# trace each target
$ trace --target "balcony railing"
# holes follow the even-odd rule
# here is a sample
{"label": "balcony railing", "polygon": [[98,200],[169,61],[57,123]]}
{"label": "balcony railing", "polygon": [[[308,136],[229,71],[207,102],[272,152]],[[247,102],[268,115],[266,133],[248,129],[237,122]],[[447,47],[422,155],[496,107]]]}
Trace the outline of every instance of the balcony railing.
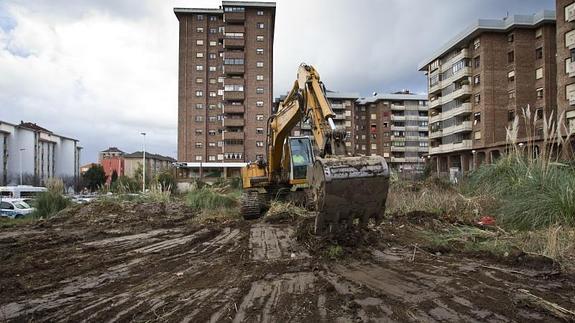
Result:
{"label": "balcony railing", "polygon": [[455,133],[461,132],[472,131],[473,127],[472,126],[472,122],[470,121],[465,121],[460,124],[448,127],[446,127],[442,129],[443,133],[443,136],[449,135]]}
{"label": "balcony railing", "polygon": [[472,141],[470,140],[463,140],[462,142],[456,143],[446,144],[440,145],[436,147],[429,147],[429,153],[431,154],[435,154],[452,152],[461,150],[472,149]]}
{"label": "balcony railing", "polygon": [[224,40],[224,48],[241,48],[245,47],[245,40],[242,38],[229,38],[225,37]]}
{"label": "balcony railing", "polygon": [[241,105],[224,104],[223,111],[223,113],[245,113],[245,108],[243,104]]}
{"label": "balcony railing", "polygon": [[224,95],[223,96],[224,100],[230,100],[234,101],[239,100],[244,100],[245,96],[244,91],[224,91]]}
{"label": "balcony railing", "polygon": [[225,12],[224,17],[224,21],[227,23],[235,23],[244,22],[245,20],[245,12]]}
{"label": "balcony railing", "polygon": [[244,132],[240,131],[224,131],[222,134],[222,139],[224,140],[228,139],[229,140],[243,140],[244,138]]}
{"label": "balcony railing", "polygon": [[226,127],[243,127],[244,125],[244,119],[242,118],[227,118],[223,119],[223,126]]}
{"label": "balcony railing", "polygon": [[229,65],[224,65],[224,66],[223,70],[225,74],[230,75],[243,75],[245,71],[244,65],[242,64],[227,64]]}

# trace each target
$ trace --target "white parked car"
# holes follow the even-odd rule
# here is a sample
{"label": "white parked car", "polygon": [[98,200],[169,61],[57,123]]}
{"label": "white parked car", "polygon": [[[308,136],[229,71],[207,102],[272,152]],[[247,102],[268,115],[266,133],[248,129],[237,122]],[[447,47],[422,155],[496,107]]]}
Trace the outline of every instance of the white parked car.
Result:
{"label": "white parked car", "polygon": [[0,199],[0,216],[4,217],[8,217],[13,219],[22,217],[27,215],[33,212],[35,208],[33,208],[25,202],[20,199]]}

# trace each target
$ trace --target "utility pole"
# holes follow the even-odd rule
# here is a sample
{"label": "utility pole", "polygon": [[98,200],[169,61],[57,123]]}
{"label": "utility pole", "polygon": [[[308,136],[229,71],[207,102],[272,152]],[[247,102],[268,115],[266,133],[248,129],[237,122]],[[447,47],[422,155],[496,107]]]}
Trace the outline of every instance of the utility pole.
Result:
{"label": "utility pole", "polygon": [[147,133],[143,132],[141,134],[143,137],[143,159],[142,157],[143,163],[142,162],[143,167],[143,176],[142,193],[145,193],[146,181],[146,134]]}
{"label": "utility pole", "polygon": [[24,184],[23,183],[23,174],[22,157],[22,152],[26,150],[27,149],[21,148],[19,150],[19,159],[20,177],[20,185]]}

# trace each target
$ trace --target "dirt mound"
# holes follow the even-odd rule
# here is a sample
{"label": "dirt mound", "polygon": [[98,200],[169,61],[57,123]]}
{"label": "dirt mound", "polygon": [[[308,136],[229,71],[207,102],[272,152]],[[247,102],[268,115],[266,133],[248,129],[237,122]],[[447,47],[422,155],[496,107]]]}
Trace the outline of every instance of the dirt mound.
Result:
{"label": "dirt mound", "polygon": [[108,230],[113,229],[123,229],[127,230],[145,228],[159,228],[173,226],[183,223],[192,218],[198,213],[196,211],[188,207],[182,202],[150,202],[118,201],[103,200],[91,202],[87,204],[79,205],[65,209],[55,216],[37,223],[37,226],[44,227],[56,226],[65,228],[70,227],[76,228],[81,227],[91,227],[100,228]]}

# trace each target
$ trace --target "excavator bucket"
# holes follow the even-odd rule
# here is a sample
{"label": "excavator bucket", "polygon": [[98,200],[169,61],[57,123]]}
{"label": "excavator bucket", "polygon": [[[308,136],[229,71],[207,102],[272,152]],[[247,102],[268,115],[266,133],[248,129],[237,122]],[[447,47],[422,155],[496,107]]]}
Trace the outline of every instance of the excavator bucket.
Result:
{"label": "excavator bucket", "polygon": [[308,181],[312,193],[314,207],[318,213],[315,222],[315,233],[320,235],[345,231],[351,227],[357,218],[360,226],[366,227],[371,217],[379,224],[384,213],[389,184],[389,170],[385,159],[380,156],[345,157],[338,156],[327,158],[316,158],[314,164],[309,166],[308,175]]}

